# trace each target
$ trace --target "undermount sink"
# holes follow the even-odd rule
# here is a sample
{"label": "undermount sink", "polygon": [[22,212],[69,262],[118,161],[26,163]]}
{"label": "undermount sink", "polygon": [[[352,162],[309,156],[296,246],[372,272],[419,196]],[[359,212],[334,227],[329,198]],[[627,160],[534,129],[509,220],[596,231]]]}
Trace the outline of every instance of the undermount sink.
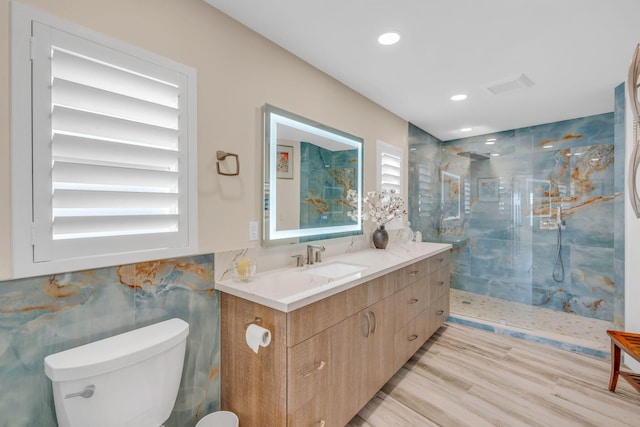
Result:
{"label": "undermount sink", "polygon": [[366,269],[367,267],[359,265],[337,262],[324,265],[311,267],[305,270],[304,273],[307,274],[319,276],[331,279],[339,278],[354,274]]}

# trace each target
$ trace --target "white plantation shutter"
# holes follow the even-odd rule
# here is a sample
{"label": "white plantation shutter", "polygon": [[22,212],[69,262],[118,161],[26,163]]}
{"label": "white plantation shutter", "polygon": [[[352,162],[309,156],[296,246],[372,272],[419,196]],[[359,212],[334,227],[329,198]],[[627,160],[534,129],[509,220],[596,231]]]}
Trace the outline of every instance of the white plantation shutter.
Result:
{"label": "white plantation shutter", "polygon": [[[78,36],[33,20],[31,46],[32,76],[31,80],[32,102],[32,239],[34,264],[95,256],[105,259],[116,254],[144,253],[148,255],[116,259],[135,261],[194,253],[196,246],[196,218],[195,71],[182,65],[114,41],[116,48],[105,37]],[[94,267],[110,262],[94,262],[79,266]]]}
{"label": "white plantation shutter", "polygon": [[[378,191],[388,191],[395,190],[397,194],[403,195],[403,152],[402,148],[391,145],[381,141],[377,141],[377,168],[378,182],[377,187]],[[403,222],[403,218],[396,218],[386,225],[388,229],[401,227]]]}
{"label": "white plantation shutter", "polygon": [[402,194],[402,188],[403,182],[402,178],[403,152],[401,148],[379,141],[378,142],[377,146],[378,156],[378,191],[391,190],[395,190],[398,194]]}

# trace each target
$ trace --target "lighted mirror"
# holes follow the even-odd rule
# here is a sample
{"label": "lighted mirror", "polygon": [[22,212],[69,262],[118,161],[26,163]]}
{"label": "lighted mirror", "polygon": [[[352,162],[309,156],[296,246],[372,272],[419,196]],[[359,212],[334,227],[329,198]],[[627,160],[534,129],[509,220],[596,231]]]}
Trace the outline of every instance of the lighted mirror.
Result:
{"label": "lighted mirror", "polygon": [[[352,219],[346,214],[353,209],[347,202],[347,192],[352,189],[362,195],[363,167],[363,139],[267,104],[264,108],[264,187],[263,246],[297,243],[357,234],[362,234],[362,221]],[[360,205],[356,207],[358,214],[362,211]]]}
{"label": "lighted mirror", "polygon": [[441,199],[443,220],[452,220],[460,218],[460,176],[444,171],[441,171]]}

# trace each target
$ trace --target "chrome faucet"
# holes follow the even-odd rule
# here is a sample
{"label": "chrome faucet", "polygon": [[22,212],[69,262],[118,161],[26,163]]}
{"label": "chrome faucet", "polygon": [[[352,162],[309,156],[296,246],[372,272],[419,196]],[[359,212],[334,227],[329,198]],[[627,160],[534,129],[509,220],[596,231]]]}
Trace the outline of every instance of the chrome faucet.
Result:
{"label": "chrome faucet", "polygon": [[314,264],[314,249],[315,249],[319,250],[315,252],[315,262],[321,262],[321,254],[325,249],[325,247],[320,245],[307,245],[307,264]]}

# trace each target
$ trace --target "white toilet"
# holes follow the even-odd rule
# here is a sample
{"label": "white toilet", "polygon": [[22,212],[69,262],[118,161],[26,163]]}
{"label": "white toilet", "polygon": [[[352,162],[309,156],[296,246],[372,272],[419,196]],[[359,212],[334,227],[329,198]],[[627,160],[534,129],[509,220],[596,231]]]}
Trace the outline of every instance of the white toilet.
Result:
{"label": "white toilet", "polygon": [[189,327],[188,323],[175,318],[48,356],[44,360],[46,374],[52,381],[57,420],[60,427],[159,427],[169,418],[177,396],[181,378]]}

